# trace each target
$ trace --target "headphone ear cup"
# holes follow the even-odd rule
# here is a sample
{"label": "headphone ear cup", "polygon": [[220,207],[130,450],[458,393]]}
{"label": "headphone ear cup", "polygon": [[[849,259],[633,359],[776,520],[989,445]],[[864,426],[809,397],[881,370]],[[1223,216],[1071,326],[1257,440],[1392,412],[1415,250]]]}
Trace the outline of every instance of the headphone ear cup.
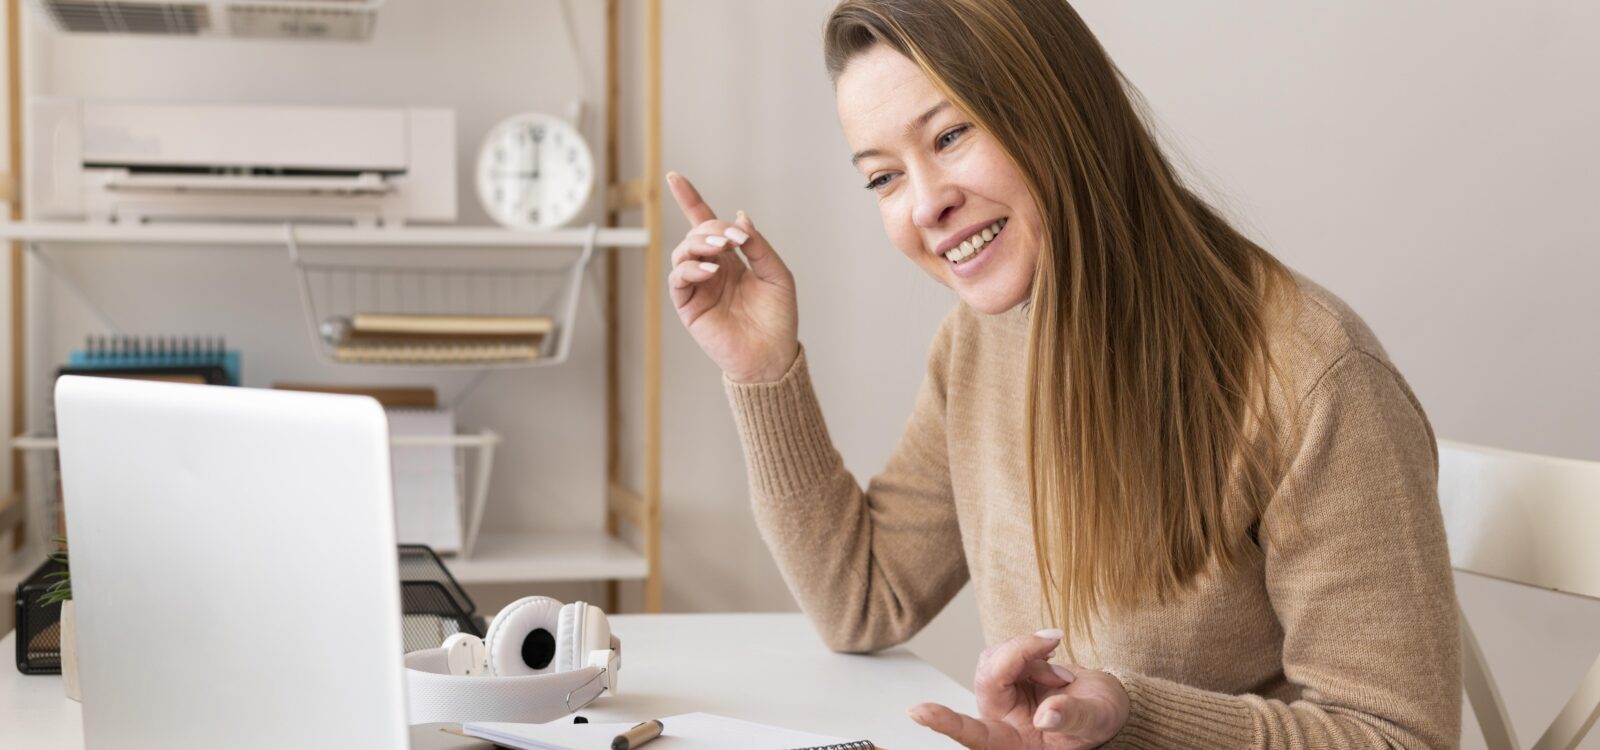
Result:
{"label": "headphone ear cup", "polygon": [[557,672],[565,672],[585,667],[590,653],[597,650],[607,650],[611,648],[611,636],[609,624],[602,609],[580,601],[564,606],[559,615],[557,647],[558,657]]}
{"label": "headphone ear cup", "polygon": [[557,644],[557,655],[556,672],[570,672],[578,662],[573,658],[584,612],[585,603],[580,601],[564,606],[559,613]]}
{"label": "headphone ear cup", "polygon": [[510,603],[496,615],[485,636],[490,674],[505,676],[544,674],[556,671],[559,649],[560,619],[563,608],[562,602],[542,596],[530,596]]}

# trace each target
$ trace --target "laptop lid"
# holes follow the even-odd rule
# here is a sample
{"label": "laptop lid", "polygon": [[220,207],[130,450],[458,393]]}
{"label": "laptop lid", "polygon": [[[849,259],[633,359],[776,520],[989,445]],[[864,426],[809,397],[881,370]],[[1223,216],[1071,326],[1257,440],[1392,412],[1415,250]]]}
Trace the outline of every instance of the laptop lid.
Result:
{"label": "laptop lid", "polygon": [[375,400],[364,397],[65,376],[55,386],[60,458],[76,614],[85,743],[88,748],[285,747],[402,748],[407,745],[399,596],[387,430],[384,412]]}

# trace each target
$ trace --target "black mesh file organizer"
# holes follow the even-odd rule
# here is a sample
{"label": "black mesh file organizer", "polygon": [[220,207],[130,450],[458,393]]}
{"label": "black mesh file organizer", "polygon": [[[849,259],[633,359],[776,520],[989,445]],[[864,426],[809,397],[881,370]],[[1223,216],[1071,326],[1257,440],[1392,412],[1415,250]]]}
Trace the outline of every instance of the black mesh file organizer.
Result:
{"label": "black mesh file organizer", "polygon": [[16,653],[18,670],[24,674],[61,674],[60,604],[44,605],[41,600],[55,579],[47,579],[46,575],[66,569],[64,565],[53,560],[47,560],[18,585],[16,592]]}
{"label": "black mesh file organizer", "polygon": [[[475,605],[432,549],[424,545],[401,545],[398,550],[404,651],[439,647],[449,635],[460,632],[483,636],[485,624],[475,614]],[[18,670],[24,674],[60,674],[61,667],[59,622],[61,605],[42,605],[40,600],[54,579],[45,579],[48,574],[65,568],[61,563],[47,560],[18,586],[16,593],[16,653]]]}
{"label": "black mesh file organizer", "polygon": [[407,652],[440,646],[448,636],[460,632],[481,636],[485,633],[481,620],[475,617],[475,606],[465,591],[449,572],[435,552],[425,545],[399,545],[399,577],[401,581],[404,650]]}

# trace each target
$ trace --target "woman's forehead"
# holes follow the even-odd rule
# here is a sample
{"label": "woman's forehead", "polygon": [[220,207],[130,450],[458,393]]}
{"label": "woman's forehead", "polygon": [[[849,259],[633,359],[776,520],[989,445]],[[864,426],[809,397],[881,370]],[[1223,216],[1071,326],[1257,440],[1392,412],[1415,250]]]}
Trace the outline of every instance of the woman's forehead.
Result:
{"label": "woman's forehead", "polygon": [[906,128],[915,126],[919,117],[942,102],[945,98],[918,66],[899,52],[884,45],[877,45],[855,56],[836,81],[836,104],[845,138],[854,153],[890,149],[907,137]]}

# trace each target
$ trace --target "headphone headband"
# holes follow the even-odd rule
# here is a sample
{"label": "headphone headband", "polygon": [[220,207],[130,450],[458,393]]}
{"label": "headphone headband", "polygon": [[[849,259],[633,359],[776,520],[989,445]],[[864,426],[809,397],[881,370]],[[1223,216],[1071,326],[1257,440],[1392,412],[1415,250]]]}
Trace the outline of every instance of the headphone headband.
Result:
{"label": "headphone headband", "polygon": [[427,649],[407,654],[405,659],[409,706],[409,723],[416,724],[438,722],[492,721],[542,723],[559,718],[585,707],[606,690],[608,682],[606,668],[592,667],[552,674],[499,677],[483,676],[461,676],[448,674],[444,649]]}

